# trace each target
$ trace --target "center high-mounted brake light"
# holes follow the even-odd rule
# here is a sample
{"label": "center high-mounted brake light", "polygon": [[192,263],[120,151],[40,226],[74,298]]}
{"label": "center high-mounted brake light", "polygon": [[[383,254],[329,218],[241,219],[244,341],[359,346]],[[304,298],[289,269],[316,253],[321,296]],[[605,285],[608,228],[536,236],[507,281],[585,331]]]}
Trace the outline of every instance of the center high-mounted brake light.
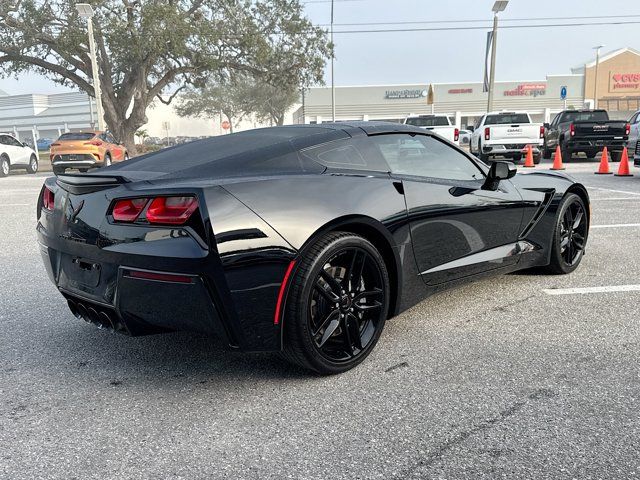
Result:
{"label": "center high-mounted brake light", "polygon": [[631,127],[630,123],[627,123],[625,126],[625,135],[629,135],[630,133]]}
{"label": "center high-mounted brake light", "polygon": [[539,138],[542,139],[544,138],[545,128],[543,125],[541,125],[539,131]]}
{"label": "center high-mounted brake light", "polygon": [[455,128],[454,131],[454,141],[458,141],[459,139],[459,134],[460,132],[458,128]]}
{"label": "center high-mounted brake light", "polygon": [[54,192],[47,187],[48,186],[43,186],[42,197],[42,207],[48,211],[52,211],[54,207],[54,203],[55,197]]}
{"label": "center high-mounted brake light", "polygon": [[575,126],[572,122],[569,127],[571,137],[575,136]]}
{"label": "center high-mounted brake light", "polygon": [[484,132],[484,139],[486,140],[490,140],[490,127],[485,127]]}
{"label": "center high-mounted brake light", "polygon": [[192,196],[160,196],[158,197],[152,197],[125,199],[116,200],[111,212],[114,221],[121,223],[132,223],[139,219],[144,220],[152,224],[175,225],[181,225],[186,223],[194,212],[198,207],[198,202],[196,198]]}

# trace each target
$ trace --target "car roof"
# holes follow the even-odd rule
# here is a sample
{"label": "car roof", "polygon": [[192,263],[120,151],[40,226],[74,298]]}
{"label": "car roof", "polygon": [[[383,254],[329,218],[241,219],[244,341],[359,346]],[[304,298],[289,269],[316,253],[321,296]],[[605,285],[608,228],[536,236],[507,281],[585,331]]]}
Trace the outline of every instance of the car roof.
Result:
{"label": "car roof", "polygon": [[336,140],[353,138],[359,136],[401,132],[423,134],[429,134],[424,130],[416,127],[390,122],[372,122],[355,121],[322,124],[297,125],[261,128],[199,140],[167,148],[122,162],[108,168],[114,172],[118,171],[131,178],[142,177],[144,172],[152,176],[165,175],[194,177],[200,175],[206,175],[209,179],[233,175],[246,176],[257,174],[309,173],[323,171],[324,167],[302,155],[298,156],[295,152],[314,146]]}

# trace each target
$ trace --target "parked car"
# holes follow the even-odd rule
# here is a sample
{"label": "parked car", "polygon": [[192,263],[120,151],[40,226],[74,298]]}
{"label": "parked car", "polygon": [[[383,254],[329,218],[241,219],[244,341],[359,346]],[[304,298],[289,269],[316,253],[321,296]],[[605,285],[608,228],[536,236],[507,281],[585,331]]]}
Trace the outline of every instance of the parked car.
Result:
{"label": "parked car", "polygon": [[37,140],[37,148],[40,152],[41,151],[49,150],[51,145],[53,142],[53,140],[49,138],[41,138]]}
{"label": "parked car", "polygon": [[458,143],[459,139],[459,130],[451,121],[447,115],[427,114],[428,115],[409,116],[402,123],[409,125],[416,126],[435,133],[448,140],[454,143]]}
{"label": "parked car", "polygon": [[584,152],[589,159],[593,158],[606,146],[613,162],[619,161],[623,150],[626,145],[630,131],[630,124],[626,121],[611,121],[606,110],[566,110],[557,114],[551,123],[545,123],[543,154],[544,158],[550,158],[559,144],[563,161],[568,161],[574,153]]}
{"label": "parked car", "polygon": [[528,113],[524,112],[502,112],[490,112],[482,116],[474,127],[470,143],[470,152],[485,162],[491,157],[501,156],[517,162],[521,160],[529,145],[532,145],[534,163],[539,164],[541,157],[540,147],[543,141],[544,129],[542,125],[533,123]]}
{"label": "parked car", "polygon": [[640,111],[637,111],[629,120],[630,127],[630,131],[627,145],[629,157],[633,160],[635,166],[640,166]]}
{"label": "parked car", "polygon": [[331,124],[272,127],[211,138],[144,155],[83,176],[62,175],[45,180],[37,208],[37,237],[48,274],[66,300],[72,314],[96,325],[131,335],[187,330],[217,334],[231,349],[249,351],[280,351],[291,361],[322,374],[340,373],[357,365],[372,351],[388,319],[441,289],[487,275],[537,267],[554,274],[568,274],[579,266],[588,240],[590,200],[585,187],[565,175],[549,171],[518,174],[512,162],[494,162],[491,167],[432,132],[411,126],[384,122],[343,122]]}
{"label": "parked car", "polygon": [[36,152],[25,143],[21,142],[12,135],[8,133],[0,133],[0,177],[6,177],[12,169],[25,169],[29,173],[35,174],[38,169],[38,157]]}
{"label": "parked car", "polygon": [[68,168],[76,168],[85,173],[89,168],[109,166],[113,163],[128,160],[129,156],[125,146],[118,142],[110,132],[90,131],[88,132],[68,132],[60,136],[50,147],[50,157],[55,174],[63,174]]}

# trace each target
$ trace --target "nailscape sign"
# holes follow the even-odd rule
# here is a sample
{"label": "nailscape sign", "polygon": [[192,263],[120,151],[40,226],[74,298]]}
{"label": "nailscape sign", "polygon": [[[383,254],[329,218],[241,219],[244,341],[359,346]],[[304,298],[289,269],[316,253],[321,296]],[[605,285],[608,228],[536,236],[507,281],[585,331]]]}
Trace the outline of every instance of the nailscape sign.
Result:
{"label": "nailscape sign", "polygon": [[546,95],[546,84],[537,84],[532,83],[528,84],[520,84],[515,89],[509,90],[504,91],[504,96],[529,96],[538,97],[536,96]]}

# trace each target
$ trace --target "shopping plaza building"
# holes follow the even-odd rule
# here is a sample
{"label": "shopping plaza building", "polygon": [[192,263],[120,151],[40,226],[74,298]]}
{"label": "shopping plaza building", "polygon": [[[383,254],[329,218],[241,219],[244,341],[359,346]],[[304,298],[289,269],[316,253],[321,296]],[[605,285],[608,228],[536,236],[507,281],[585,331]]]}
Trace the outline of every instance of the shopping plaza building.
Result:
{"label": "shopping plaza building", "polygon": [[[640,52],[629,48],[623,48],[600,56],[597,77],[595,60],[572,69],[570,74],[548,75],[542,80],[502,81],[495,83],[493,109],[527,111],[536,122],[550,121],[556,113],[566,108],[592,108],[597,103],[597,107],[607,109],[611,117],[617,119],[627,119],[640,108]],[[336,87],[336,121],[367,120],[401,121],[409,115],[428,114],[447,114],[457,126],[462,128],[474,124],[476,119],[485,113],[487,108],[487,93],[483,91],[483,84],[478,82],[464,83],[426,83],[420,84]],[[319,123],[330,121],[332,117],[331,88],[310,88],[304,94],[301,107],[294,113],[294,123]],[[566,97],[561,99],[561,91],[566,89]]]}

